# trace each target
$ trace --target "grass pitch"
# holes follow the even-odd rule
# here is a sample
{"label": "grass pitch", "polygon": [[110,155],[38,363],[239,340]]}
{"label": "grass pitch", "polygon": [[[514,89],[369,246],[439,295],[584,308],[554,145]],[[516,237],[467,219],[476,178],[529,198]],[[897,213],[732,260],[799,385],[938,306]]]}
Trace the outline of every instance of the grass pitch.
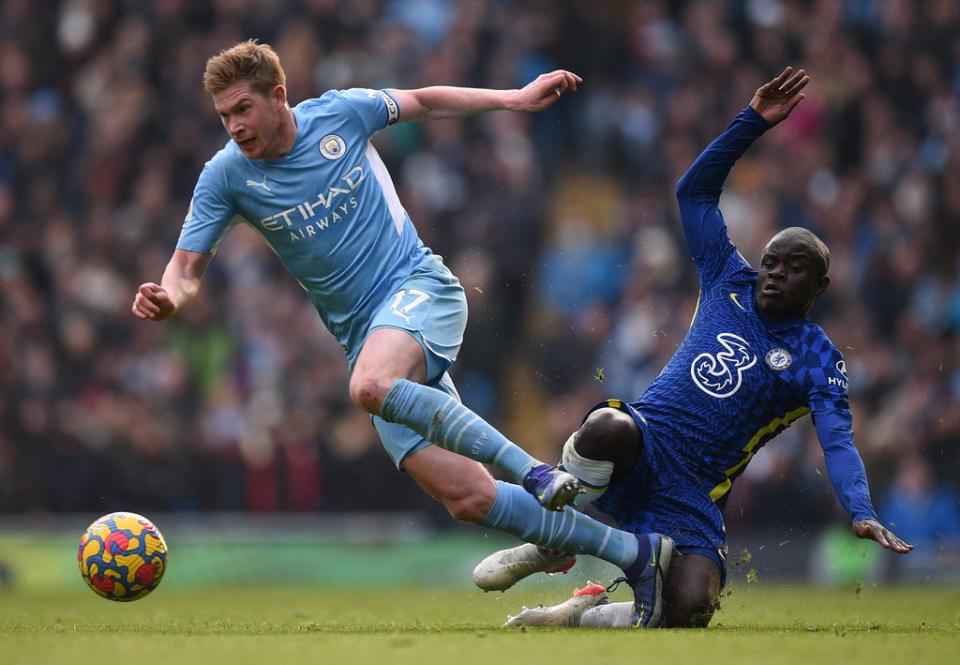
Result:
{"label": "grass pitch", "polygon": [[[723,607],[708,630],[613,631],[572,629],[500,630],[505,615],[523,604],[561,601],[566,594],[555,586],[528,585],[505,594],[484,594],[475,590],[446,588],[390,589],[382,591],[310,590],[260,588],[228,591],[163,589],[140,601],[128,604],[106,602],[82,587],[47,595],[0,590],[0,662],[11,665],[77,662],[142,662],[190,665],[197,663],[355,663],[489,665],[505,663],[744,663],[826,665],[834,663],[919,664],[960,662],[960,588],[913,588],[821,590],[806,588],[775,588],[742,584],[723,600]],[[620,590],[614,600],[630,598]]]}

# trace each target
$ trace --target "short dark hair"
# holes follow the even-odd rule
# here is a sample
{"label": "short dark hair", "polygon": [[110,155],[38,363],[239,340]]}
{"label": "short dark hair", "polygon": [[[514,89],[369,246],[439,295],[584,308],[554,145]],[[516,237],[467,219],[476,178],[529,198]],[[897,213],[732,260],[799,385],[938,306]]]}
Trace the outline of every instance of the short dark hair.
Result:
{"label": "short dark hair", "polygon": [[789,227],[777,233],[767,244],[768,246],[776,240],[783,238],[788,238],[803,246],[818,265],[820,269],[820,277],[827,275],[830,265],[830,252],[828,247],[818,236],[808,229],[800,227]]}

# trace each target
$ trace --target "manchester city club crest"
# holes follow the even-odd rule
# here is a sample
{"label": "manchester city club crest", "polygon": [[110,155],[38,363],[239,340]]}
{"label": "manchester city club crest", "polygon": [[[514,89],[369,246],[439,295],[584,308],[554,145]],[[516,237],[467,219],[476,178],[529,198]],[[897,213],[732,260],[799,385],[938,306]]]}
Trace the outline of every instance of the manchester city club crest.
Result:
{"label": "manchester city club crest", "polygon": [[324,157],[331,160],[335,160],[339,159],[345,154],[346,148],[344,140],[339,136],[335,134],[328,134],[322,138],[319,144],[319,150]]}
{"label": "manchester city club crest", "polygon": [[765,360],[768,366],[775,371],[781,371],[787,369],[792,363],[792,356],[787,350],[780,348],[773,348],[766,355]]}

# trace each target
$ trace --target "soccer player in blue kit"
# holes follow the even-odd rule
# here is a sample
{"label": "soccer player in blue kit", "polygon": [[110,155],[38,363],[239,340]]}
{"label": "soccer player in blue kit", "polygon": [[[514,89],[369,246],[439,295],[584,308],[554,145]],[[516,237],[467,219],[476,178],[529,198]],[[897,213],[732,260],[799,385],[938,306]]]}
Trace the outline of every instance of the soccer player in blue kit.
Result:
{"label": "soccer player in blue kit", "polygon": [[[577,75],[561,70],[545,74],[519,90],[492,90],[439,86],[410,90],[356,90],[332,91],[291,108],[286,101],[285,76],[278,57],[269,46],[247,40],[207,60],[203,83],[231,139],[205,166],[199,177],[176,248],[159,282],[139,285],[131,312],[143,320],[164,321],[193,301],[217,246],[235,224],[245,223],[261,235],[304,289],[326,325],[344,349],[350,374],[349,396],[368,413],[389,456],[457,519],[505,531],[529,542],[598,556],[624,569],[639,600],[637,620],[642,626],[659,622],[660,570],[645,566],[669,543],[655,534],[636,534],[612,528],[566,507],[582,490],[574,475],[537,461],[462,404],[447,372],[459,350],[466,321],[466,303],[462,287],[438,257],[422,244],[369,137],[395,122],[463,116],[491,110],[540,111],[582,82]],[[480,463],[495,464],[522,484],[495,481]]]}
{"label": "soccer player in blue kit", "polygon": [[[656,532],[673,540],[675,553],[667,552],[659,564],[667,570],[663,593],[663,626],[706,626],[712,617],[725,577],[725,534],[722,511],[733,482],[763,445],[803,415],[812,414],[829,475],[840,502],[852,519],[852,533],[900,554],[913,549],[880,523],[872,506],[863,464],[854,446],[844,358],[821,328],[806,317],[813,302],[828,286],[829,250],[811,231],[791,227],[775,235],[761,252],[759,270],[754,270],[731,242],[718,206],[723,184],[734,163],[765,131],[785,119],[801,100],[810,77],[789,67],[762,87],[726,130],[704,150],[675,186],[684,233],[701,282],[698,308],[688,334],[666,367],[636,402],[609,400],[594,408],[564,447],[561,467],[577,476],[586,489],[583,498],[617,521],[621,528],[638,534]],[[631,627],[633,603],[604,604],[603,588],[594,585],[559,606],[526,610],[507,625],[580,625],[594,627]],[[488,556],[473,573],[479,587],[502,591],[529,574],[569,569],[575,563],[573,554],[524,545]]]}

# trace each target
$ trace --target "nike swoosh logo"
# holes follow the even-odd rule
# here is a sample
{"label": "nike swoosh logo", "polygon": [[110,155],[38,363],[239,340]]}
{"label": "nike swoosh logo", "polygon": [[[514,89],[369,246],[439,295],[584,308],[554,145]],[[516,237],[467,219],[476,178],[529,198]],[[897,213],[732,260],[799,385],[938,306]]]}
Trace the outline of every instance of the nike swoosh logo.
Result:
{"label": "nike swoosh logo", "polygon": [[734,292],[729,293],[730,298],[734,303],[737,307],[746,312],[746,308],[740,303],[738,298],[738,294]]}

